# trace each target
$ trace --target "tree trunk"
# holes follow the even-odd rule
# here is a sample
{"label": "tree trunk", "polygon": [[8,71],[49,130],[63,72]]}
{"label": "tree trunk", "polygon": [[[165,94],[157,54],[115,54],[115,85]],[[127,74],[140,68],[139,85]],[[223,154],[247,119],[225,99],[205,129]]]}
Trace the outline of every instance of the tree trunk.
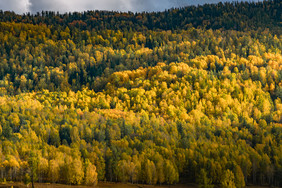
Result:
{"label": "tree trunk", "polygon": [[31,178],[32,184],[32,188],[34,188],[34,177],[33,172]]}

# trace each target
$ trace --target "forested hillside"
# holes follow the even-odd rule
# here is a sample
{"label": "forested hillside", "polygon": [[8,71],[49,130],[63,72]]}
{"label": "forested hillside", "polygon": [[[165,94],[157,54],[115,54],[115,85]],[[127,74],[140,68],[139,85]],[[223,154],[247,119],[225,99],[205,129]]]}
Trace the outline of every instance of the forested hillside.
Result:
{"label": "forested hillside", "polygon": [[130,12],[126,13],[121,12],[101,11],[86,11],[82,13],[69,13],[61,14],[54,12],[43,11],[34,15],[28,14],[22,16],[11,12],[6,12],[0,11],[1,16],[0,21],[5,21],[21,23],[41,24],[52,25],[60,28],[67,26],[84,30],[92,30],[90,29],[101,30],[107,29],[114,30],[131,30],[135,31],[154,30],[169,30],[186,29],[192,26],[196,28],[198,27],[206,29],[233,29],[243,31],[251,29],[268,28],[277,33],[281,32],[281,16],[282,2],[279,0],[266,0],[268,1],[256,2],[241,2],[210,4],[199,6],[191,6],[183,8],[172,9],[162,12],[144,13],[134,13]]}
{"label": "forested hillside", "polygon": [[244,187],[251,184],[260,185],[282,186],[282,71],[281,0],[253,3],[221,3],[213,5],[194,6],[154,13],[126,13],[95,11],[61,14],[50,12],[22,15],[0,11],[0,177],[0,181],[39,182],[92,185],[96,185],[98,180],[103,181],[158,184],[195,183],[202,187]]}

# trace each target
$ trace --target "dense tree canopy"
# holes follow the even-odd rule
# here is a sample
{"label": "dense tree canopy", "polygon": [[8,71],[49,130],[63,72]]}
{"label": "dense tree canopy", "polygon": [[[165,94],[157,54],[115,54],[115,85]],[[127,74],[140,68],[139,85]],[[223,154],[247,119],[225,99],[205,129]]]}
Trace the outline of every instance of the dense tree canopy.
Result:
{"label": "dense tree canopy", "polygon": [[19,15],[9,12],[0,12],[0,181],[44,182],[74,184],[96,185],[98,180],[153,184],[197,183],[201,187],[243,187],[249,184],[282,186],[282,64],[281,1],[275,0],[255,3],[230,3],[173,9],[156,13],[125,13],[92,11],[81,13],[57,14],[53,12],[44,12],[33,15]]}
{"label": "dense tree canopy", "polygon": [[58,13],[45,11],[32,15],[30,13],[23,15],[18,15],[12,12],[0,12],[0,21],[9,22],[13,22],[37,24],[42,24],[50,25],[77,28],[84,30],[102,30],[106,29],[113,30],[131,30],[135,31],[154,30],[171,30],[186,29],[192,26],[207,29],[233,29],[243,31],[251,29],[270,28],[274,32],[281,32],[281,12],[282,4],[280,0],[265,0],[267,1],[251,2],[229,2],[214,4],[207,4],[199,6],[191,6],[180,8],[170,9],[163,12],[158,12],[146,13],[148,12],[136,13],[128,12],[128,13],[108,11],[91,11],[60,14]]}

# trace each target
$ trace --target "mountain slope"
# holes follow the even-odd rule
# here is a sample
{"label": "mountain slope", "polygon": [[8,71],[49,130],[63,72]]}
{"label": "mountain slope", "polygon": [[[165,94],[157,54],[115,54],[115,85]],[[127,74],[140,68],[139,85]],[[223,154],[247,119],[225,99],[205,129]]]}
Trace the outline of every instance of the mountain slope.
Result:
{"label": "mountain slope", "polygon": [[282,73],[281,0],[253,3],[230,3],[173,9],[157,13],[126,13],[91,11],[82,13],[56,14],[52,12],[44,12],[33,15],[19,15],[9,12],[0,12],[0,181],[22,181],[27,184],[31,182],[61,183],[73,185],[96,185],[98,181],[124,182],[150,184],[196,183],[203,187],[232,185],[240,188],[250,184],[257,185],[282,186]]}

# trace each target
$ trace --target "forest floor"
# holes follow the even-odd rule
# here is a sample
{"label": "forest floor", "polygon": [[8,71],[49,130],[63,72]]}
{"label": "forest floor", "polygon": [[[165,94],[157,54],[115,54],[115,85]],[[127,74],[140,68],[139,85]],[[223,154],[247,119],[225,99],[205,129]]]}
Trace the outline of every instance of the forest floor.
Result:
{"label": "forest floor", "polygon": [[159,186],[161,185],[151,185],[135,184],[130,184],[114,183],[107,183],[101,182],[96,186],[99,188],[194,188],[198,186],[194,185],[191,185],[193,184],[187,185],[180,185],[182,184],[174,185],[165,185]]}
{"label": "forest floor", "polygon": [[[169,185],[153,185],[133,184],[117,183],[103,182],[99,182],[96,188],[195,188],[198,186],[194,184],[190,184],[184,185],[185,184]],[[69,185],[58,184],[40,183],[35,183],[35,188],[72,188],[70,187],[77,188],[88,188],[92,186],[85,186],[79,185],[81,186]],[[0,188],[31,188],[31,184],[28,186],[22,183],[7,183],[5,184],[0,184]],[[265,188],[267,187],[257,186],[247,186],[247,188]]]}
{"label": "forest floor", "polygon": [[[194,188],[198,186],[194,185],[161,185],[163,186],[155,185],[151,185],[135,184],[117,183],[103,182],[99,182],[96,188]],[[35,183],[35,188],[72,188],[70,187],[77,188],[83,188],[92,187],[90,186],[85,186],[79,185],[81,186],[69,185],[58,184],[40,183]],[[8,183],[4,184],[0,184],[0,188],[11,188],[13,185],[13,188],[31,188],[31,184],[28,186],[22,183]]]}

